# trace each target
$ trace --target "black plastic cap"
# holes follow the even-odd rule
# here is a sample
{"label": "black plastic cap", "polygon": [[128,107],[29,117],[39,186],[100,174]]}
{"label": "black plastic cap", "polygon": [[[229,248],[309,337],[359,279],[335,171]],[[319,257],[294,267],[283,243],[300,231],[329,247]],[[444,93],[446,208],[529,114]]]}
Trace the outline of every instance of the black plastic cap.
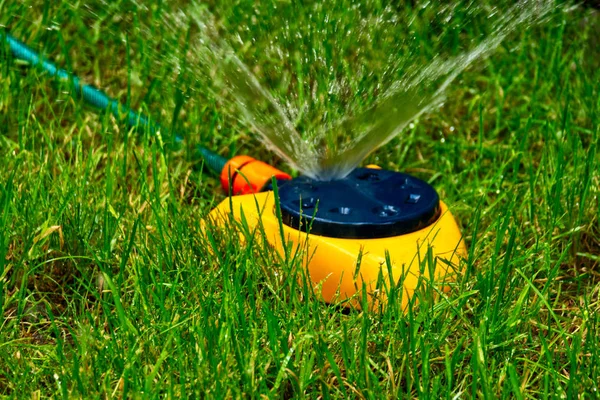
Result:
{"label": "black plastic cap", "polygon": [[385,170],[358,168],[343,179],[328,181],[317,181],[304,177],[297,178],[286,182],[279,188],[279,194],[283,223],[293,228],[323,236],[353,239],[370,239],[396,236],[416,231],[430,225],[438,219],[440,212],[439,197],[433,187],[421,180],[406,174]]}

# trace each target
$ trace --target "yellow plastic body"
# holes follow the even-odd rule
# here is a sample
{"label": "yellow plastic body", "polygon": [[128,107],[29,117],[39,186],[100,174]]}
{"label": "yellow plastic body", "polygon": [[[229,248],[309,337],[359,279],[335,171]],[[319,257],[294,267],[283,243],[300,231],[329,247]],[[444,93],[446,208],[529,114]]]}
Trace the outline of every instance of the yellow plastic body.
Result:
{"label": "yellow plastic body", "polygon": [[[300,249],[304,255],[304,265],[315,288],[326,302],[335,303],[351,299],[343,304],[360,308],[360,296],[353,296],[365,286],[371,308],[386,299],[385,290],[381,282],[386,285],[403,283],[402,307],[406,308],[422,274],[429,279],[430,268],[424,265],[429,249],[436,260],[434,274],[435,282],[451,283],[461,257],[466,256],[466,249],[457,223],[445,204],[441,202],[441,215],[435,223],[421,230],[400,236],[378,239],[342,239],[309,234],[283,225],[283,235],[288,246],[293,246],[292,251]],[[282,236],[279,222],[276,216],[273,191],[254,194],[237,196],[225,200],[212,210],[208,217],[214,223],[221,225],[228,224],[232,215],[235,220],[240,221],[242,211],[248,226],[254,231],[262,226],[270,244],[283,254]],[[391,263],[386,263],[386,252]],[[360,268],[356,267],[360,257]]]}

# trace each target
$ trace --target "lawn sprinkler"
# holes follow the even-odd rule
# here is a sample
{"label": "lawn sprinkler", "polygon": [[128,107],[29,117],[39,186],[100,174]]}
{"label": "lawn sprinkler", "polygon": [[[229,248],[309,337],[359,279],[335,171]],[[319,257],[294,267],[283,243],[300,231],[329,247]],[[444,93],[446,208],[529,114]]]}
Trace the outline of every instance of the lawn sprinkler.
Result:
{"label": "lawn sprinkler", "polygon": [[[221,226],[229,225],[231,217],[249,227],[253,234],[262,229],[268,242],[282,254],[286,252],[285,245],[304,252],[303,263],[310,280],[325,301],[361,308],[360,296],[354,296],[365,287],[370,307],[387,302],[387,290],[393,285],[402,285],[402,306],[405,310],[421,278],[434,279],[444,291],[454,279],[461,257],[466,256],[466,248],[456,221],[433,187],[425,182],[407,174],[381,169],[375,166],[354,169],[346,178],[327,181],[320,181],[304,177],[291,179],[284,173],[261,166],[266,175],[253,171],[245,177],[244,171],[252,166],[247,163],[239,169],[232,170],[234,162],[222,164],[221,179],[224,189],[233,189],[231,197],[222,201],[207,217],[211,222]],[[269,184],[270,172],[276,179],[276,191]],[[255,188],[255,193],[247,193]],[[428,261],[436,265],[426,265]]]}
{"label": "lawn sprinkler", "polygon": [[[199,145],[195,154],[204,166],[220,176],[221,184],[230,195],[208,214],[207,219],[220,226],[226,226],[231,220],[244,221],[254,234],[263,228],[267,242],[282,254],[291,246],[303,252],[306,271],[316,290],[326,302],[343,304],[360,308],[362,304],[355,294],[366,288],[369,305],[373,307],[387,301],[387,287],[402,285],[402,307],[406,308],[422,277],[442,283],[442,290],[453,280],[461,257],[466,256],[466,249],[457,223],[434,189],[424,181],[403,173],[385,170],[375,166],[356,169],[343,179],[321,181],[303,177],[293,178],[265,163],[246,156],[236,156],[229,160]],[[182,145],[184,136],[160,127],[147,117],[128,108],[99,90],[83,83],[78,77],[58,67],[9,34],[0,34],[15,58],[25,61],[53,77],[69,83],[75,95],[98,109],[110,112],[119,120],[135,128],[141,128],[157,135],[162,132],[168,134],[174,143]]]}

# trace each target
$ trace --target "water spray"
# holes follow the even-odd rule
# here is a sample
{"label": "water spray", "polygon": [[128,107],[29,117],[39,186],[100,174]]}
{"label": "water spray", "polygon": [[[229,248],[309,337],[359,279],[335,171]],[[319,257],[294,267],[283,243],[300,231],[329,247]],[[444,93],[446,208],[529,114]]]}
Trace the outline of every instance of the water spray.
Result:
{"label": "water spray", "polygon": [[[466,255],[466,248],[456,221],[433,187],[420,179],[400,172],[384,170],[378,167],[358,168],[342,179],[321,181],[302,176],[295,178],[265,163],[241,154],[229,160],[199,145],[195,154],[203,160],[205,166],[220,177],[222,187],[231,195],[208,214],[207,220],[220,226],[229,226],[232,218],[247,225],[254,233],[262,229],[266,240],[284,256],[291,250],[302,252],[307,274],[318,294],[328,303],[337,303],[360,308],[362,304],[360,294],[365,289],[369,306],[374,307],[387,301],[390,288],[401,286],[402,305],[405,309],[423,279],[441,284],[441,290],[448,287],[459,271],[460,259]],[[5,33],[4,39],[14,56],[40,68],[51,76],[68,81],[77,95],[100,110],[109,110],[118,120],[123,120],[132,127],[139,127],[158,134],[162,128],[147,117],[126,107],[99,90],[83,83],[75,76],[59,68],[13,37]],[[175,143],[182,143],[184,137],[174,132],[172,136]]]}

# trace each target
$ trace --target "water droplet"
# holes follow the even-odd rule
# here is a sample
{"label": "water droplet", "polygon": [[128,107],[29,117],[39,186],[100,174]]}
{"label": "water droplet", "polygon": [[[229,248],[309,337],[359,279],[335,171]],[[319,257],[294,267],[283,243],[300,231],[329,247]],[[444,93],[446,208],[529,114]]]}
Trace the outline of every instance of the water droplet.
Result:
{"label": "water droplet", "polygon": [[330,213],[344,215],[349,215],[352,213],[352,209],[349,207],[345,207],[341,206],[343,207],[339,207],[332,209],[329,210]]}
{"label": "water droplet", "polygon": [[374,207],[373,212],[380,217],[388,217],[397,215],[399,211],[397,208],[391,205],[384,205],[382,206]]}

